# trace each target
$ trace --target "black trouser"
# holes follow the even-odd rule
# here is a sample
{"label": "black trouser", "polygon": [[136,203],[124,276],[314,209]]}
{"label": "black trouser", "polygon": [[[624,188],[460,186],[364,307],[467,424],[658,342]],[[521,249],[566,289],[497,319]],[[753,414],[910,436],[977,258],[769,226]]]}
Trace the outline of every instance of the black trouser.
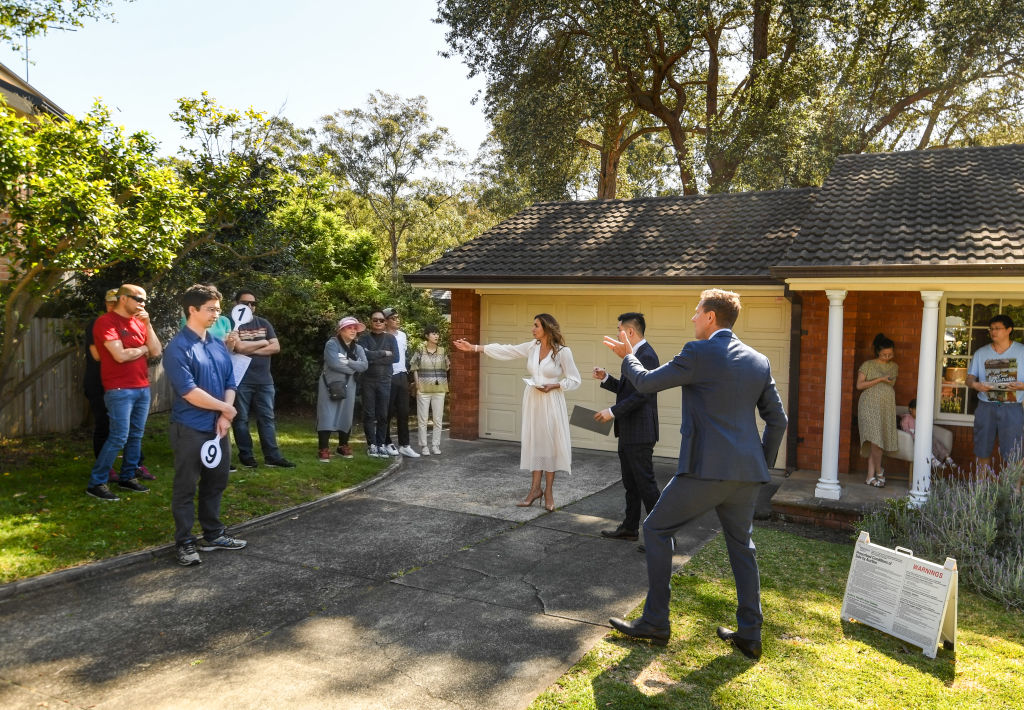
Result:
{"label": "black trouser", "polygon": [[387,417],[391,383],[391,378],[386,374],[382,377],[364,377],[361,385],[362,390],[363,423],[367,446],[379,445],[384,445],[388,426],[388,421]]}
{"label": "black trouser", "polygon": [[109,436],[109,420],[104,398],[104,393],[101,389],[98,393],[94,393],[86,394],[92,413],[94,420],[93,440],[94,458],[98,458],[100,451]]}
{"label": "black trouser", "polygon": [[410,412],[409,401],[409,384],[407,371],[392,375],[390,391],[388,414],[386,429],[385,443],[392,444],[390,433],[390,424],[392,417],[397,418],[396,430],[399,447],[410,445],[409,416]]}
{"label": "black trouser", "polygon": [[[333,432],[329,430],[318,430],[318,449],[326,449],[330,447],[330,437]],[[350,432],[339,432],[339,447],[347,445],[350,437]]]}
{"label": "black trouser", "polygon": [[[227,435],[220,439],[222,457],[219,465],[214,469],[206,468],[201,461],[201,445],[215,436],[213,432],[200,432],[177,422],[171,422],[169,430],[170,441],[174,455],[174,466],[175,472],[172,491],[172,512],[175,523],[175,541],[178,545],[195,540],[192,531],[197,509],[199,521],[206,539],[212,540],[223,534],[225,527],[219,519],[221,498],[229,480],[230,441]],[[195,501],[198,485],[198,506]]]}
{"label": "black trouser", "polygon": [[653,453],[654,443],[632,444],[624,444],[620,442],[618,450],[621,469],[622,482],[625,489],[626,501],[625,515],[622,527],[633,532],[639,529],[641,518],[641,503],[648,514],[652,511],[660,495],[653,467]]}

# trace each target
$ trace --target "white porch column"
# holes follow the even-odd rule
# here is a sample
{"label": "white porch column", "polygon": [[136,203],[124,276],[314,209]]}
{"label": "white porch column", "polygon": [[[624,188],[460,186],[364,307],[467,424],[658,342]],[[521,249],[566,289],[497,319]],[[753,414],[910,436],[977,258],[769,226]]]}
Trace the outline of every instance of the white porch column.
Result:
{"label": "white porch column", "polygon": [[943,291],[921,291],[923,302],[917,390],[917,415],[915,429],[912,480],[909,496],[912,505],[920,505],[927,499],[930,487],[931,469],[930,463],[936,376],[936,345],[938,341],[939,303],[943,295]]}
{"label": "white porch column", "polygon": [[821,475],[815,487],[815,496],[819,498],[837,500],[841,497],[841,488],[838,482],[838,470],[842,379],[843,304],[848,292],[844,290],[825,290],[829,301],[829,311],[824,411],[822,447]]}

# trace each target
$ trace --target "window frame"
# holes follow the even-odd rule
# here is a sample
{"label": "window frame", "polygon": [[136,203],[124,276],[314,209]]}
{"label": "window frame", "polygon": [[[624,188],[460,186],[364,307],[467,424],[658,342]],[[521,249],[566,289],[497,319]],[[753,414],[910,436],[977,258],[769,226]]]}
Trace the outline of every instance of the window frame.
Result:
{"label": "window frame", "polygon": [[[954,413],[941,411],[943,386],[950,386],[944,379],[945,369],[944,362],[947,355],[944,353],[948,300],[968,301],[972,319],[976,301],[997,301],[999,305],[999,313],[1005,313],[1004,304],[1008,302],[1014,305],[1024,305],[1024,294],[1008,294],[1004,292],[953,292],[944,293],[940,305],[941,321],[939,325],[935,350],[936,356],[935,392],[933,418],[934,422],[963,426],[967,425],[974,426],[974,413]],[[1014,327],[1013,340],[1024,341],[1024,324],[1019,324]],[[976,348],[969,348],[969,352],[966,356],[968,370]],[[963,326],[969,331],[978,327],[973,320]],[[970,393],[964,384],[965,395],[969,397]],[[973,347],[973,337],[971,341]]]}

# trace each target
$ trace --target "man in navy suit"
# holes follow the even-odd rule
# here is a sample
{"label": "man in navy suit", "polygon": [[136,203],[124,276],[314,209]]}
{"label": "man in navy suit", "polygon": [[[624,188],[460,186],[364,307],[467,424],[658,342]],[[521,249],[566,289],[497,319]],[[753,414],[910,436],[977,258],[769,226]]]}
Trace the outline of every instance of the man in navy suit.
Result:
{"label": "man in navy suit", "polygon": [[[593,377],[602,381],[601,387],[616,394],[615,405],[595,414],[595,420],[605,422],[614,419],[614,432],[618,440],[618,453],[626,501],[625,516],[621,524],[614,530],[601,530],[601,536],[637,541],[641,516],[641,504],[649,515],[660,495],[653,469],[653,449],[659,437],[657,394],[640,394],[626,376],[626,366],[624,361],[620,379],[610,375],[602,368],[594,367]],[[645,320],[642,313],[631,312],[622,314],[617,318],[619,339],[630,346],[634,355],[647,370],[656,369],[660,364],[657,354],[645,339]]]}
{"label": "man in navy suit", "polygon": [[[730,330],[740,313],[739,294],[717,289],[704,290],[693,317],[695,336],[671,362],[649,372],[631,352],[628,344],[607,336],[604,343],[624,360],[624,372],[639,392],[650,393],[680,386],[682,397],[681,445],[677,472],[644,524],[649,587],[643,615],[632,623],[613,617],[612,626],[627,635],[666,644],[670,636],[669,605],[674,532],[713,507],[720,519],[737,588],[737,632],[718,626],[717,634],[754,661],[761,657],[761,618],[759,574],[751,535],[754,509],[761,484],[768,482],[788,422],[766,357],[741,342]],[[765,421],[763,437],[758,435],[754,411]]]}

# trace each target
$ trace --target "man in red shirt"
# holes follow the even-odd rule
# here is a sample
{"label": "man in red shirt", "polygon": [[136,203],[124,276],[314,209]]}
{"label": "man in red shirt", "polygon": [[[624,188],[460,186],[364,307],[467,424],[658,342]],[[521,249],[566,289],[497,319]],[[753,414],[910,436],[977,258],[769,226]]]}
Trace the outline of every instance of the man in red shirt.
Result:
{"label": "man in red shirt", "polygon": [[117,486],[125,490],[145,494],[149,489],[136,480],[141,449],[141,444],[150,405],[148,359],[161,355],[162,348],[145,309],[146,291],[138,286],[124,283],[117,292],[117,304],[113,310],[99,317],[93,327],[93,338],[100,356],[101,377],[104,389],[104,402],[108,412],[110,433],[100,452],[92,469],[87,494],[100,500],[113,501],[120,500],[108,487],[109,473],[119,451],[123,450],[123,462]]}

